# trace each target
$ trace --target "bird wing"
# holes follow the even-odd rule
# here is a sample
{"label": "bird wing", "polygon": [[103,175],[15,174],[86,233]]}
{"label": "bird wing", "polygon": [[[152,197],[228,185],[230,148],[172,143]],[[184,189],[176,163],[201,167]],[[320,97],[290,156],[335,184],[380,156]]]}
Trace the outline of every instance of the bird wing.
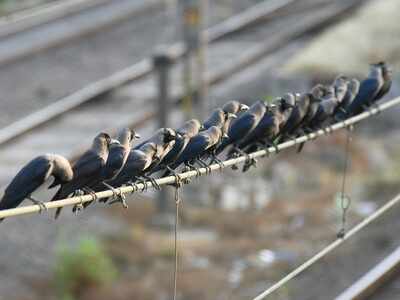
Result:
{"label": "bird wing", "polygon": [[211,146],[211,138],[207,135],[203,134],[199,134],[192,138],[187,145],[172,167],[172,168],[176,168],[177,167],[181,164],[185,162],[187,162],[196,158],[200,156],[207,150],[207,148]]}
{"label": "bird wing", "polygon": [[111,148],[105,165],[102,169],[102,178],[106,179],[107,180],[112,178],[115,177],[122,168],[126,162],[129,150],[124,147],[125,146],[119,145],[120,146]]}
{"label": "bird wing", "polygon": [[349,105],[348,108],[345,108],[348,113],[348,115],[352,115],[357,114],[363,111],[363,107],[361,106],[368,105],[371,103],[378,93],[380,89],[380,85],[379,81],[373,78],[367,78],[362,82],[357,95],[354,99]]}
{"label": "bird wing", "polygon": [[46,178],[51,167],[51,162],[45,159],[37,158],[32,161],[20,170],[10,183],[5,190],[4,196],[0,202],[0,210],[2,209],[15,208],[27,197],[39,187],[42,185],[47,178]]}
{"label": "bird wing", "polygon": [[243,138],[253,130],[257,124],[257,116],[249,113],[250,114],[245,114],[234,122],[229,129],[228,133],[229,139],[229,143],[233,143]]}

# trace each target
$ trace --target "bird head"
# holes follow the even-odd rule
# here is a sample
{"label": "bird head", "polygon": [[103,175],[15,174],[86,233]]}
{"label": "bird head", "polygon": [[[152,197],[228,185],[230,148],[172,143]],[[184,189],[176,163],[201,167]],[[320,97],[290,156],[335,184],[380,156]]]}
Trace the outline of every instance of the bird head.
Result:
{"label": "bird head", "polygon": [[106,145],[110,145],[113,141],[113,140],[108,133],[101,132],[96,138],[97,139],[103,141]]}
{"label": "bird head", "polygon": [[176,131],[170,128],[164,128],[163,135],[163,141],[164,143],[168,143],[175,140],[177,138],[177,134]]}
{"label": "bird head", "polygon": [[295,102],[296,98],[295,95],[291,93],[287,93],[282,97],[280,99],[280,103],[283,109],[294,108],[296,101]]}
{"label": "bird head", "polygon": [[130,132],[130,141],[132,141],[136,139],[140,139],[141,138],[140,134],[138,134],[135,130],[131,129]]}
{"label": "bird head", "polygon": [[245,104],[241,103],[239,105],[239,110],[240,112],[247,111],[249,108],[249,106]]}

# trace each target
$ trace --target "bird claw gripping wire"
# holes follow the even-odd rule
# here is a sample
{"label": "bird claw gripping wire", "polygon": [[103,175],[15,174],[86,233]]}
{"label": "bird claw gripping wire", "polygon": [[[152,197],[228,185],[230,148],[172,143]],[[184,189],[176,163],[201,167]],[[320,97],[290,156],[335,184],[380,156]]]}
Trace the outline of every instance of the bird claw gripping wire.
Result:
{"label": "bird claw gripping wire", "polygon": [[143,179],[138,178],[137,180],[139,184],[142,184],[142,188],[141,191],[142,193],[147,191],[148,189],[147,181]]}
{"label": "bird claw gripping wire", "polygon": [[252,167],[257,167],[257,160],[255,158],[251,158],[249,162],[245,162],[245,163],[242,169],[242,172],[246,172]]}
{"label": "bird claw gripping wire", "polygon": [[[202,160],[201,159],[197,159],[196,162],[203,168],[205,168],[206,172],[205,171],[205,175],[207,175],[211,174],[212,171],[209,165]],[[200,175],[201,177],[201,173],[198,169]]]}
{"label": "bird claw gripping wire", "polygon": [[84,195],[84,191],[82,190],[78,190],[74,192],[74,196],[80,197],[79,198],[80,202],[74,206],[72,210],[75,215],[76,215],[81,211],[84,209],[82,196]]}
{"label": "bird claw gripping wire", "polygon": [[39,214],[40,214],[44,211],[46,211],[47,213],[48,209],[47,206],[41,201],[35,199],[30,196],[26,199],[28,199],[33,203],[39,206]]}
{"label": "bird claw gripping wire", "polygon": [[219,170],[222,171],[224,167],[224,163],[217,157],[215,155],[212,159],[211,163],[217,163],[219,166]]}

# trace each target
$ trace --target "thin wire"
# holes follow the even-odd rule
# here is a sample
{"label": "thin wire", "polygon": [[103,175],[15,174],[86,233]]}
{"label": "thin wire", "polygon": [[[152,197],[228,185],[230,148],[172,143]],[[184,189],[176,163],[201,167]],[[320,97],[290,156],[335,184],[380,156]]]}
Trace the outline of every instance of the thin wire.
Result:
{"label": "thin wire", "polygon": [[178,176],[176,181],[175,198],[175,208],[176,206],[175,215],[174,238],[174,254],[175,258],[174,277],[174,287],[173,300],[176,300],[177,292],[178,271],[178,263],[179,265],[178,258],[178,239],[179,219],[179,206],[181,201],[180,194],[181,183],[179,182],[178,181]]}
{"label": "thin wire", "polygon": [[[220,163],[216,163],[212,164],[206,168],[204,167],[185,172],[179,174],[179,177],[183,180],[201,175],[205,175],[211,172],[223,169],[239,163],[244,163],[250,159],[259,157],[263,157],[269,154],[275,153],[307,141],[313,140],[318,137],[350,126],[390,108],[400,104],[400,97],[396,98],[373,107],[367,111],[345,120],[334,124],[328,127],[323,130],[321,129],[306,135],[301,136],[294,139],[269,148],[257,151],[244,156],[240,156],[236,158],[226,160]],[[114,190],[105,190],[95,194],[97,199],[112,197],[116,191],[120,194],[131,194],[144,188],[145,186],[152,187],[154,183],[147,181],[115,188]],[[79,197],[73,197],[60,200],[42,203],[46,209],[52,209],[88,202],[95,200],[95,196],[90,194]],[[33,213],[37,213],[44,209],[39,205],[29,205],[0,211],[0,219],[10,217]],[[175,176],[168,176],[154,180],[159,186],[176,183]]]}
{"label": "thin wire", "polygon": [[346,232],[346,224],[347,212],[351,204],[351,197],[345,194],[345,190],[347,175],[349,161],[350,151],[350,143],[352,139],[351,134],[353,129],[354,128],[350,126],[347,130],[346,137],[345,156],[345,160],[343,169],[343,173],[341,191],[341,201],[340,203],[342,211],[341,227],[337,235],[338,238],[343,238]]}
{"label": "thin wire", "polygon": [[271,294],[301,273],[317,262],[322,258],[331,252],[345,241],[357,233],[365,227],[371,223],[399,202],[400,202],[400,194],[399,194],[384,205],[369,216],[355,226],[341,239],[337,239],[319,252],[290,273],[288,274],[279,281],[253,299],[254,300],[260,300],[264,299]]}

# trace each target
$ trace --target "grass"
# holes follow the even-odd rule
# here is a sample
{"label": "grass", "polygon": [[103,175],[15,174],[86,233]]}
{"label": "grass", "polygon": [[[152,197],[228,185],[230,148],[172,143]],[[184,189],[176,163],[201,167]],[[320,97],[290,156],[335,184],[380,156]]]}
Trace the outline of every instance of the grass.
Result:
{"label": "grass", "polygon": [[55,273],[55,285],[61,299],[69,300],[74,299],[84,292],[88,288],[107,284],[115,280],[117,276],[117,271],[111,259],[105,252],[100,242],[93,238],[82,238],[75,248],[67,247],[63,244],[58,252]]}

